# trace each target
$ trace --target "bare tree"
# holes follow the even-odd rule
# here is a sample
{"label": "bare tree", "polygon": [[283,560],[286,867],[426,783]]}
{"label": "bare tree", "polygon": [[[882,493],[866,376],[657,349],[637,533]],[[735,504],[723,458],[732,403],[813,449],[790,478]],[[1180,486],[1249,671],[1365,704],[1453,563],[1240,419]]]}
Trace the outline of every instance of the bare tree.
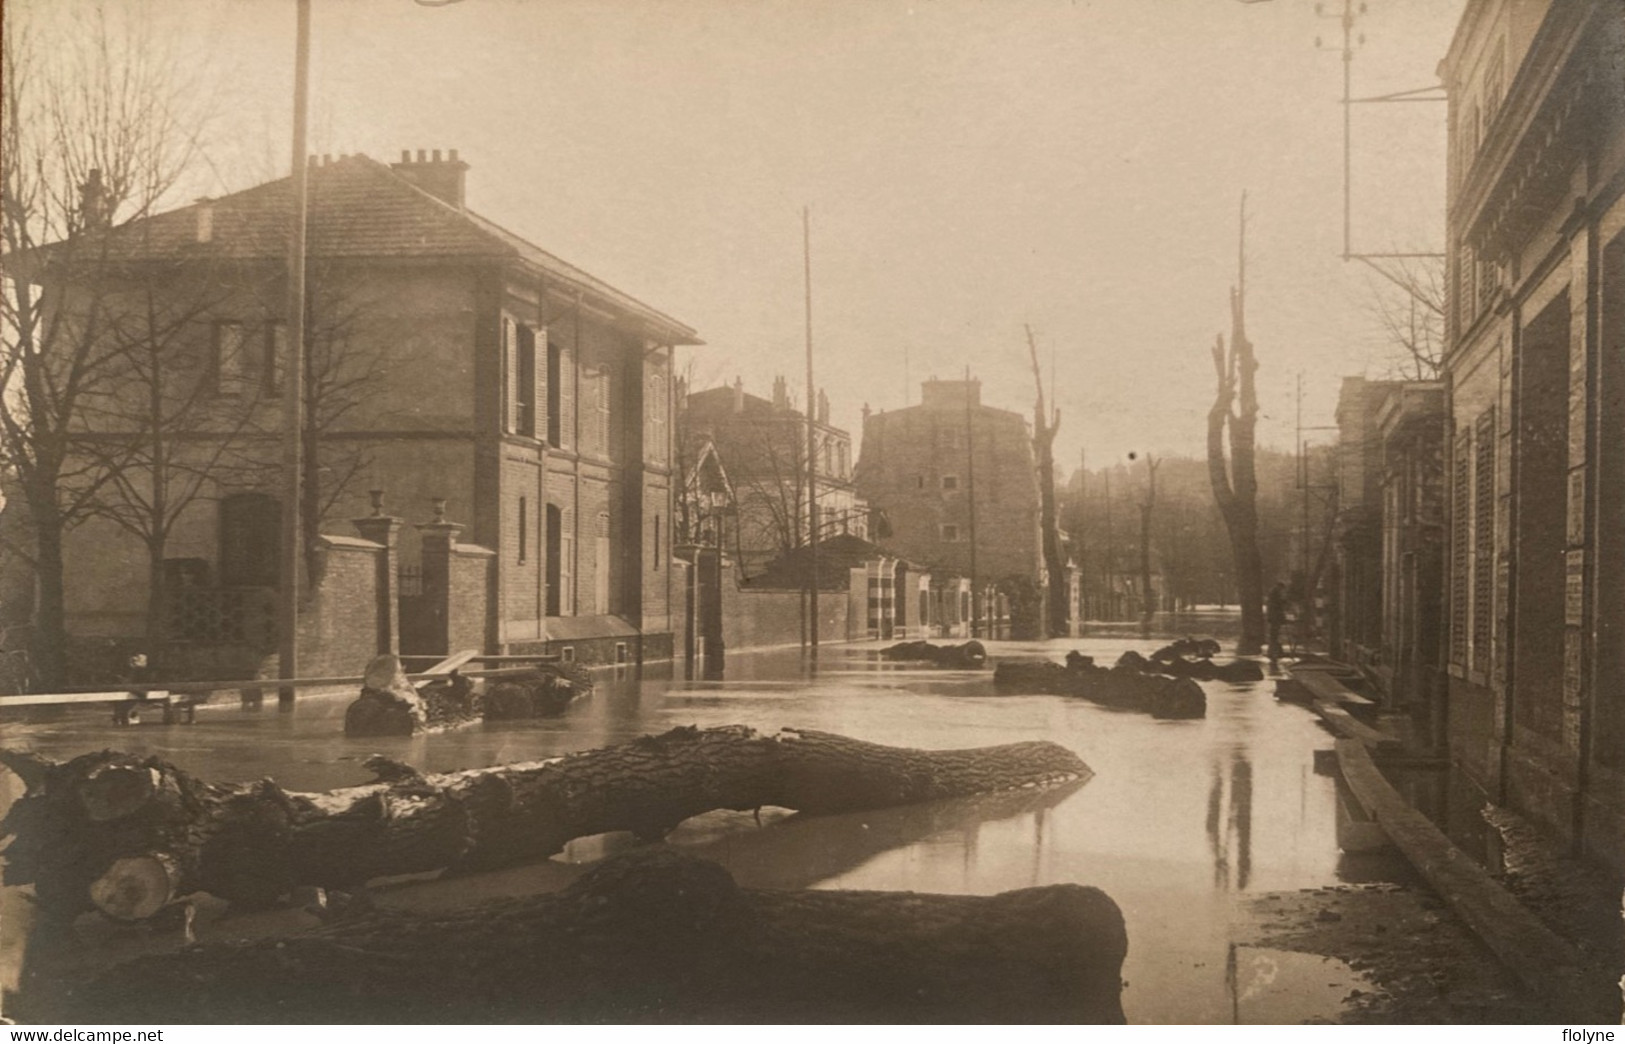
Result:
{"label": "bare tree", "polygon": [[1417,258],[1396,260],[1378,271],[1383,279],[1367,279],[1364,308],[1394,352],[1393,364],[1401,378],[1411,380],[1435,380],[1441,375],[1444,345],[1446,296],[1444,259],[1440,258]]}
{"label": "bare tree", "polygon": [[[1228,352],[1221,333],[1211,351],[1218,389],[1208,416],[1207,445],[1210,485],[1229,532],[1242,618],[1242,631],[1236,652],[1252,656],[1262,651],[1264,636],[1262,561],[1258,544],[1257,481],[1255,467],[1255,432],[1258,409],[1254,379],[1257,363],[1245,330],[1245,193],[1241,202],[1237,284],[1231,291],[1232,334]],[[1224,439],[1228,428],[1229,454],[1227,459]]]}
{"label": "bare tree", "polygon": [[227,292],[216,270],[191,271],[185,264],[148,259],[139,264],[134,287],[109,295],[100,326],[112,379],[84,398],[85,429],[72,440],[79,457],[95,467],[95,493],[86,510],[111,521],[140,541],[148,556],[147,639],[154,650],[167,636],[168,579],[165,566],[170,539],[183,518],[196,504],[213,498],[221,482],[251,466],[244,439],[253,419],[253,386],[271,377],[240,358],[246,372],[219,373],[209,355],[218,348],[198,335]]}
{"label": "bare tree", "polygon": [[1045,590],[1047,618],[1044,622],[1048,636],[1065,635],[1069,629],[1069,613],[1064,595],[1068,588],[1066,581],[1066,563],[1061,548],[1055,497],[1053,445],[1060,421],[1060,409],[1046,410],[1042,376],[1032,328],[1028,325],[1024,327],[1036,389],[1036,395],[1032,441],[1037,462],[1039,484],[1042,554],[1048,579]]}
{"label": "bare tree", "polygon": [[0,306],[0,448],[33,537],[27,554],[37,580],[33,658],[43,684],[60,685],[66,673],[63,536],[87,515],[102,481],[96,463],[77,454],[74,443],[87,399],[112,378],[114,357],[102,336],[105,303],[120,269],[111,247],[115,226],[148,214],[174,185],[197,148],[197,124],[188,117],[192,101],[161,48],[140,37],[139,25],[115,26],[100,9],[73,33],[46,43],[28,22],[21,4],[4,7],[3,81],[0,96],[0,240],[5,276]]}
{"label": "bare tree", "polygon": [[[364,410],[370,394],[388,377],[384,346],[367,338],[365,318],[374,305],[354,278],[332,265],[313,270],[307,282],[304,387],[305,400],[301,486],[301,536],[306,558],[307,577],[318,578],[320,563],[315,560],[321,529],[331,512],[348,494],[372,461],[366,441],[339,437],[355,414]],[[405,365],[409,360],[395,359],[396,365]]]}

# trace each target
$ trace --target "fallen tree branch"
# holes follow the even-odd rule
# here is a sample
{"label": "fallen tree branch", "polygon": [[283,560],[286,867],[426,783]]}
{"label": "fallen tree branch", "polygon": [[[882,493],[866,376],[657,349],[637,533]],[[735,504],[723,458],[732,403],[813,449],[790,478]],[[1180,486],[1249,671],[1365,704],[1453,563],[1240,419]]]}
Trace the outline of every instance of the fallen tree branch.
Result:
{"label": "fallen tree branch", "polygon": [[575,838],[620,830],[656,840],[685,819],[707,811],[775,806],[812,813],[850,811],[1074,781],[1092,774],[1075,754],[1053,743],[1036,741],[967,750],[935,751],[888,747],[822,732],[789,729],[768,737],[742,726],[683,728],[618,746],[541,761],[427,776],[383,757],[368,759],[375,783],[318,794],[288,792],[270,780],[225,784],[204,782],[165,760],[104,750],[58,764],[0,751],[0,759],[35,779],[0,826],[14,840],[6,852],[5,884],[32,884],[44,913],[66,917],[93,908],[121,920],[144,920],[178,897],[201,891],[250,907],[267,906],[301,885],[352,890],[377,877],[445,869],[476,870],[547,858]]}
{"label": "fallen tree branch", "polygon": [[661,846],[609,860],[559,894],[500,901],[429,917],[372,913],[294,937],[198,946],[119,965],[61,999],[57,1020],[178,1023],[691,1022],[1123,1022],[1120,970],[1128,942],[1120,910],[1101,890],[1072,884],[1023,889],[989,897],[876,892],[740,890],[723,868]]}

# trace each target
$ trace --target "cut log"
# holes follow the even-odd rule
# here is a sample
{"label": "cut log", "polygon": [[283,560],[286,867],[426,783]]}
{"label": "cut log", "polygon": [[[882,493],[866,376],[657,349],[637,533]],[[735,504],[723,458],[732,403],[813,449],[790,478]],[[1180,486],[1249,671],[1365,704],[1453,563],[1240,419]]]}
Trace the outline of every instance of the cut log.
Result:
{"label": "cut log", "polygon": [[1064,666],[1050,661],[1002,661],[996,667],[994,681],[997,692],[1013,694],[1045,693],[1084,698],[1114,708],[1139,711],[1164,720],[1205,717],[1205,694],[1194,680],[1147,672],[1121,665],[1108,669],[1095,665],[1090,657],[1072,651]]}
{"label": "cut log", "polygon": [[1117,904],[1098,889],[1071,884],[1023,889],[990,897],[827,891],[758,892],[739,889],[723,868],[658,846],[604,862],[560,894],[491,903],[437,916],[369,914],[288,938],[198,946],[117,966],[59,1000],[58,1021],[191,1023],[790,1022],[1123,1022],[1120,974],[1128,940]]}
{"label": "cut log", "polygon": [[172,901],[179,878],[176,860],[164,853],[152,853],[116,859],[103,874],[89,885],[89,897],[97,909],[115,920],[138,921],[152,917]]}
{"label": "cut log", "polygon": [[496,720],[543,717],[560,714],[575,701],[591,694],[594,684],[589,671],[574,664],[538,664],[533,668],[518,675],[488,682],[483,697],[483,715],[488,720]]}
{"label": "cut log", "polygon": [[1263,668],[1256,660],[1240,659],[1217,665],[1209,659],[1187,659],[1178,655],[1169,654],[1168,647],[1155,653],[1150,660],[1133,650],[1123,653],[1115,667],[1148,674],[1164,674],[1174,677],[1241,683],[1264,680]]}
{"label": "cut log", "polygon": [[1197,659],[1210,659],[1220,653],[1221,649],[1220,643],[1210,638],[1198,638],[1184,636],[1150,654],[1150,659],[1155,662],[1169,661],[1186,658]]}
{"label": "cut log", "polygon": [[964,643],[949,645],[935,645],[926,641],[912,641],[899,643],[881,650],[880,655],[884,660],[923,662],[950,669],[980,669],[986,666],[987,658],[985,647],[978,641],[973,640]]}
{"label": "cut log", "polygon": [[407,735],[458,727],[478,721],[481,717],[480,701],[471,682],[453,669],[443,676],[428,680],[420,690],[409,681],[398,656],[386,653],[370,662],[363,675],[363,687],[359,696],[346,710],[344,728],[346,736],[365,737]]}
{"label": "cut log", "polygon": [[[1053,743],[1034,741],[973,750],[931,751],[888,747],[811,730],[785,730],[767,737],[741,725],[709,729],[684,728],[619,746],[542,761],[428,776],[382,759],[369,762],[379,779],[371,784],[318,794],[288,793],[268,779],[249,784],[206,784],[166,761],[106,751],[49,766],[42,780],[15,804],[0,828],[15,838],[7,852],[6,884],[34,884],[41,907],[69,915],[96,906],[90,887],[120,858],[161,855],[173,862],[173,895],[204,891],[246,906],[264,906],[302,885],[350,890],[376,877],[444,869],[474,870],[546,858],[574,838],[618,831],[656,840],[690,816],[718,809],[748,810],[768,805],[816,813],[846,811],[1071,782],[1092,774],[1075,754]],[[102,778],[109,766],[154,772],[156,799],[120,819],[99,822],[86,812],[80,794],[85,780]]]}

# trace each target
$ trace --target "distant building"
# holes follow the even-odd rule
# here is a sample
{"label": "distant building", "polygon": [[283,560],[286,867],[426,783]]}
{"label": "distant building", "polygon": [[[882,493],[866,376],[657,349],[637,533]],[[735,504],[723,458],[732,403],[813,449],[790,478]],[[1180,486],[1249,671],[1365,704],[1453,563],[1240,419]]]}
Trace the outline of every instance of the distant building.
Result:
{"label": "distant building", "polygon": [[[318,673],[352,673],[382,646],[431,655],[463,642],[494,651],[568,650],[582,657],[669,656],[676,607],[668,580],[674,502],[670,379],[672,346],[699,343],[693,330],[465,208],[465,162],[420,151],[390,166],[360,155],[311,164],[308,230],[311,382],[327,382],[306,444],[319,454],[321,561],[357,561],[354,575],[376,599],[316,581],[300,621],[322,653],[305,658]],[[285,260],[290,178],[99,231],[132,291],[101,303],[104,314],[138,327],[149,299],[177,315],[162,394],[202,405],[173,433],[197,449],[184,459],[198,494],[173,520],[160,572],[151,573],[141,543],[107,518],[93,519],[68,533],[67,615],[70,632],[81,639],[137,644],[158,635],[157,663],[218,678],[275,670],[275,618],[268,608],[288,569],[280,560],[282,380],[287,368]],[[150,440],[153,424],[139,409],[145,389],[133,381],[103,398],[98,422],[84,431],[85,453]],[[75,306],[75,282],[45,263],[29,275]],[[231,446],[230,467],[209,455],[219,444]],[[337,532],[358,517],[362,538]]]}
{"label": "distant building", "polygon": [[[856,475],[858,493],[884,515],[892,529],[888,544],[940,577],[975,578],[980,620],[1008,626],[1012,600],[1031,604],[1015,606],[1021,629],[1037,633],[1044,576],[1041,545],[1039,492],[1030,428],[1022,414],[982,405],[980,381],[924,381],[920,405],[865,415],[862,447]],[[1058,578],[1059,591],[1066,591],[1066,578]]]}
{"label": "distant building", "polygon": [[806,503],[807,425],[805,415],[791,403],[785,378],[777,377],[771,401],[746,392],[741,382],[681,396],[677,420],[684,446],[709,443],[730,484],[734,513],[720,534],[722,552],[737,560],[744,578],[754,576],[770,561],[809,541],[809,518],[815,519],[821,541],[841,535],[868,537],[868,508],[859,499],[853,482],[851,434],[829,422],[829,400],[819,391],[814,425],[816,498],[810,513]]}
{"label": "distant building", "polygon": [[1625,28],[1617,0],[1469,0],[1440,71],[1449,95],[1447,378],[1450,410],[1448,604],[1449,727],[1451,754],[1492,797],[1530,814],[1559,838],[1625,871],[1625,532],[1625,80],[1619,75]]}

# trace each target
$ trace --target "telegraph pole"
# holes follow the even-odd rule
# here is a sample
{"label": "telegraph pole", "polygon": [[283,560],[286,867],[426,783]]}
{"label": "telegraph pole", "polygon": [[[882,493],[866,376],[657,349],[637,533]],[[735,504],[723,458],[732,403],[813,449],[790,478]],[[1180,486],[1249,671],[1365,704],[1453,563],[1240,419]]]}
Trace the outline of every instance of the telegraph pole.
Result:
{"label": "telegraph pole", "polygon": [[816,664],[819,642],[818,577],[818,534],[816,492],[816,461],[815,396],[812,329],[812,303],[810,273],[810,209],[803,206],[804,249],[805,322],[807,402],[806,411],[807,501],[811,579],[809,583],[809,655],[812,663]]}
{"label": "telegraph pole", "polygon": [[970,370],[968,364],[965,369],[964,391],[967,464],[967,491],[969,507],[969,535],[970,543],[969,554],[972,589],[972,637],[979,637],[981,616],[980,595],[978,588],[975,479],[971,398]]}
{"label": "telegraph pole", "polygon": [[[288,260],[288,297],[285,323],[288,356],[283,377],[284,448],[283,459],[285,490],[281,521],[280,601],[278,607],[279,673],[283,679],[297,679],[299,646],[297,633],[303,553],[301,526],[301,487],[303,467],[306,235],[308,200],[308,170],[307,149],[310,0],[297,0],[296,35],[296,59],[291,182],[293,197]],[[292,705],[296,690],[289,684],[279,688],[279,704],[287,709]]]}

